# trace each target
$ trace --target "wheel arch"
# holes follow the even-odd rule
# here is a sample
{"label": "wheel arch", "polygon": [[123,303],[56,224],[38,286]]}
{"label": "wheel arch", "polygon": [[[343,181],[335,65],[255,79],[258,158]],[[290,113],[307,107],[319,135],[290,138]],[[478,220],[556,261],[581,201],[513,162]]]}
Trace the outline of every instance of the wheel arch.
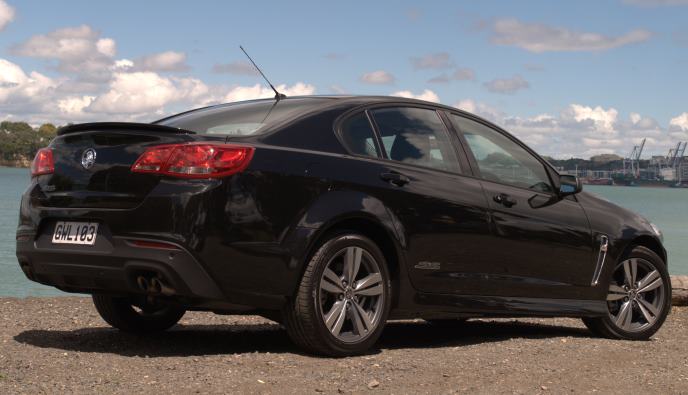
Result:
{"label": "wheel arch", "polygon": [[628,255],[633,248],[637,246],[641,246],[647,248],[659,256],[668,268],[667,254],[665,249],[660,241],[654,237],[649,235],[639,235],[630,241],[626,247],[623,252],[622,257]]}
{"label": "wheel arch", "polygon": [[299,221],[293,234],[302,238],[298,244],[299,248],[291,253],[295,260],[294,265],[299,279],[294,283],[293,293],[297,290],[300,280],[306,268],[308,261],[322,243],[336,233],[349,232],[359,234],[372,240],[381,250],[385,258],[394,285],[392,307],[396,306],[400,288],[407,282],[403,280],[406,275],[403,252],[405,244],[401,224],[379,199],[366,194],[353,191],[332,191],[321,196],[309,208]]}

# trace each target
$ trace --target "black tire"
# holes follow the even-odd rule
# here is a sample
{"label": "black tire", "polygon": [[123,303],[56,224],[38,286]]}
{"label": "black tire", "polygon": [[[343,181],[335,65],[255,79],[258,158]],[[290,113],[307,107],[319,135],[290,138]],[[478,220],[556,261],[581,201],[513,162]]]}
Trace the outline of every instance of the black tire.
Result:
{"label": "black tire", "polygon": [[182,317],[185,313],[184,309],[172,305],[150,306],[144,301],[136,305],[141,308],[140,312],[135,309],[131,299],[106,295],[100,295],[96,294],[92,296],[96,309],[105,322],[122,331],[133,333],[151,333],[164,331],[175,325]]}
{"label": "black tire", "polygon": [[[617,265],[627,259],[638,258],[642,259],[650,263],[659,274],[664,284],[663,289],[663,302],[661,310],[653,324],[642,330],[638,331],[627,331],[618,326],[612,319],[610,314],[600,317],[591,317],[583,318],[584,323],[592,333],[598,336],[614,339],[635,340],[647,340],[659,330],[669,313],[671,308],[671,286],[670,277],[665,262],[655,253],[646,247],[638,246],[634,246],[631,251],[621,258]],[[608,285],[611,281],[611,277],[608,282]]]}
{"label": "black tire", "polygon": [[[339,233],[328,238],[318,248],[308,261],[298,289],[295,295],[285,306],[283,313],[284,324],[290,337],[294,343],[308,352],[320,355],[341,357],[342,356],[359,355],[366,352],[375,344],[383,330],[389,313],[392,293],[392,286],[389,273],[384,255],[374,242],[364,236],[351,233]],[[325,324],[320,303],[320,281],[329,262],[346,247],[356,247],[361,248],[371,255],[378,264],[383,286],[380,314],[376,327],[372,330],[359,342],[343,342],[332,334]]]}

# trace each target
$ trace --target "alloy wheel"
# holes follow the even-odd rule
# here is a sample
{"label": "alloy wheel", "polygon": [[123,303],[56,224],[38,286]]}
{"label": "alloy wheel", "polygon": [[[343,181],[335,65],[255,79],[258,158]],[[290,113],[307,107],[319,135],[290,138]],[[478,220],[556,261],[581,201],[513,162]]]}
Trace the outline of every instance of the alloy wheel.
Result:
{"label": "alloy wheel", "polygon": [[355,246],[351,246],[338,251],[329,261],[324,270],[320,280],[318,299],[320,304],[320,311],[324,324],[333,336],[344,343],[357,343],[362,341],[372,334],[380,323],[385,297],[385,286],[379,264],[368,251],[363,248]]}
{"label": "alloy wheel", "polygon": [[613,323],[620,329],[627,332],[640,332],[653,325],[662,314],[665,303],[665,285],[660,273],[652,263],[642,258],[632,258],[623,261],[616,268],[608,291],[607,302],[609,310],[609,315]]}

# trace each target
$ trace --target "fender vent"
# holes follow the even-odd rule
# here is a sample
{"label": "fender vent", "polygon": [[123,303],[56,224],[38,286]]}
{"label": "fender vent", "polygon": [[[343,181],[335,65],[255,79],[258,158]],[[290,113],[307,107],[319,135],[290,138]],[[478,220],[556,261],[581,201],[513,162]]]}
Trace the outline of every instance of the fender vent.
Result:
{"label": "fender vent", "polygon": [[595,286],[599,283],[599,279],[602,271],[607,253],[609,240],[607,235],[600,235],[599,240],[599,249],[597,261],[595,271],[592,280],[591,285]]}

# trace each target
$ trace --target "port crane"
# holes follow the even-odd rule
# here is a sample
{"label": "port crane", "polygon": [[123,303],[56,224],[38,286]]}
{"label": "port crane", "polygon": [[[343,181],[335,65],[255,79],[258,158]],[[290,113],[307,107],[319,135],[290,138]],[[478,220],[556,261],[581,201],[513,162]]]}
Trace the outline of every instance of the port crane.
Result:
{"label": "port crane", "polygon": [[628,157],[623,160],[624,171],[624,175],[631,174],[633,178],[638,178],[640,173],[640,167],[639,160],[645,145],[646,139],[645,137],[639,145],[635,145],[632,150]]}
{"label": "port crane", "polygon": [[673,154],[674,154],[672,162],[672,167],[675,172],[677,180],[677,185],[680,185],[682,182],[682,162],[684,158],[686,147],[688,144],[688,142],[683,142],[683,145],[680,141],[674,150]]}

